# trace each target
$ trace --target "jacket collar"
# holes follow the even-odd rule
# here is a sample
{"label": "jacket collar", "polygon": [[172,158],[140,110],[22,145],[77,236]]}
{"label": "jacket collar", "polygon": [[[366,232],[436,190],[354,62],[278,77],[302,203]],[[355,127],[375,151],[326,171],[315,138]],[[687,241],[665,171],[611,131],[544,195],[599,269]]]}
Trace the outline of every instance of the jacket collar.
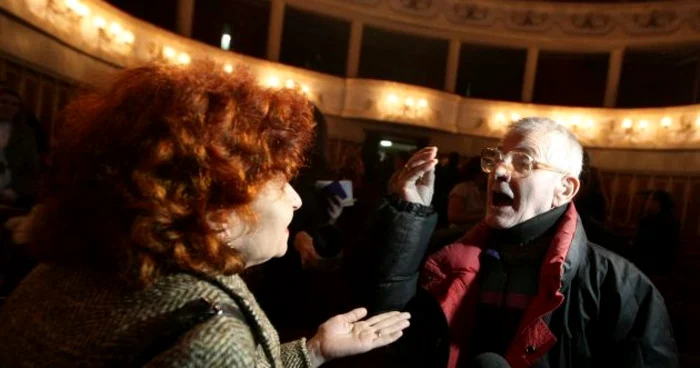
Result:
{"label": "jacket collar", "polygon": [[521,245],[525,246],[540,238],[546,234],[553,234],[556,230],[557,225],[568,208],[566,204],[536,216],[524,222],[507,229],[489,229],[488,243],[493,244],[508,244]]}

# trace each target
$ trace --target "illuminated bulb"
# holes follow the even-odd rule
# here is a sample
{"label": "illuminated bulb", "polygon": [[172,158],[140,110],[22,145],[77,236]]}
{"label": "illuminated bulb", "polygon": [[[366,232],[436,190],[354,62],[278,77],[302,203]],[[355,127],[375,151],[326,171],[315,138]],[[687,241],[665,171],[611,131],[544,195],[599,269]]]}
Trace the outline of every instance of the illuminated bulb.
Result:
{"label": "illuminated bulb", "polygon": [[496,116],[496,121],[499,122],[504,122],[506,119],[504,114],[502,113],[498,113]]}
{"label": "illuminated bulb", "polygon": [[641,120],[639,123],[639,128],[642,129],[646,129],[648,126],[648,121],[646,120]]}
{"label": "illuminated bulb", "polygon": [[511,119],[512,121],[516,121],[520,120],[521,116],[520,115],[516,113],[512,113],[511,115]]}
{"label": "illuminated bulb", "polygon": [[672,123],[672,119],[669,117],[665,117],[661,120],[661,124],[664,128],[668,128]]}
{"label": "illuminated bulb", "polygon": [[285,83],[285,87],[290,89],[295,87],[295,82],[291,79],[287,79]]}
{"label": "illuminated bulb", "polygon": [[163,54],[166,58],[170,59],[175,57],[176,53],[176,51],[172,48],[167,46],[163,48]]}
{"label": "illuminated bulb", "polygon": [[413,98],[409,97],[407,99],[406,97],[405,104],[406,106],[411,107],[415,105],[415,102]]}
{"label": "illuminated bulb", "polygon": [[89,15],[91,13],[90,12],[89,8],[85,5],[81,3],[78,3],[76,8],[75,10],[78,15],[82,17],[85,17]]}
{"label": "illuminated bulb", "polygon": [[181,64],[186,65],[190,63],[191,62],[191,58],[188,54],[183,52],[178,57],[178,62]]}
{"label": "illuminated bulb", "polygon": [[272,76],[267,79],[267,85],[274,88],[279,87],[280,83],[280,82],[279,78],[275,76]]}
{"label": "illuminated bulb", "polygon": [[114,22],[110,25],[109,30],[109,32],[113,35],[117,35],[121,33],[123,29],[122,30],[122,26],[119,23],[115,22]]}
{"label": "illuminated bulb", "polygon": [[622,123],[622,127],[626,129],[628,129],[632,127],[632,121],[629,119],[624,119]]}
{"label": "illuminated bulb", "polygon": [[420,99],[419,98],[418,105],[421,108],[426,108],[428,104],[426,99],[422,99],[424,98]]}
{"label": "illuminated bulb", "polygon": [[121,36],[121,39],[124,44],[131,44],[133,43],[135,38],[133,33],[129,31],[124,31]]}
{"label": "illuminated bulb", "polygon": [[233,66],[230,64],[225,64],[224,67],[224,71],[227,73],[232,73],[233,71]]}
{"label": "illuminated bulb", "polygon": [[310,92],[310,88],[306,85],[302,85],[301,89],[304,94],[308,94]]}
{"label": "illuminated bulb", "polygon": [[229,50],[230,49],[231,39],[231,35],[226,33],[224,33],[221,38],[221,42],[220,45],[221,49],[225,50]]}
{"label": "illuminated bulb", "polygon": [[386,140],[381,140],[380,142],[380,146],[385,147],[392,147],[393,143],[392,141]]}
{"label": "illuminated bulb", "polygon": [[389,94],[387,97],[388,102],[392,104],[394,104],[398,103],[399,99],[398,98],[395,94]]}
{"label": "illuminated bulb", "polygon": [[100,29],[104,29],[107,25],[107,23],[104,18],[98,16],[94,18],[94,24],[96,28]]}

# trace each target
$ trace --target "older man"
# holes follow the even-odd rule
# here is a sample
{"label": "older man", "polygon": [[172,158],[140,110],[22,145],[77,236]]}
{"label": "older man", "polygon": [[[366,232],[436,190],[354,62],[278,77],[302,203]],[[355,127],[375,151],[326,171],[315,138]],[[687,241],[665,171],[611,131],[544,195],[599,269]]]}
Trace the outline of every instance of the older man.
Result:
{"label": "older man", "polygon": [[484,221],[457,242],[433,254],[423,263],[428,239],[434,227],[435,217],[429,206],[432,197],[436,148],[427,148],[414,155],[403,170],[392,178],[393,199],[382,204],[375,227],[373,254],[363,259],[371,266],[361,281],[362,296],[376,311],[402,308],[412,312],[412,325],[394,349],[407,359],[399,360],[402,366],[449,367],[483,366],[542,367],[679,367],[677,351],[664,301],[647,277],[626,260],[588,241],[572,201],[578,191],[582,159],[582,146],[566,128],[546,118],[526,118],[514,124],[497,147],[487,149],[482,152],[482,169],[489,174],[487,212]]}

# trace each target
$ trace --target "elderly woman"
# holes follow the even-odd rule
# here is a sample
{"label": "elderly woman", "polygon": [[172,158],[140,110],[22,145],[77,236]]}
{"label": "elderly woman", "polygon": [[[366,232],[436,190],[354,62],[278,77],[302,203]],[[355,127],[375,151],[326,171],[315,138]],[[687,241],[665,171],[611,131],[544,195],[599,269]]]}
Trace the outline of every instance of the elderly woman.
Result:
{"label": "elderly woman", "polygon": [[286,253],[288,227],[294,211],[303,203],[288,183],[302,163],[313,134],[312,106],[296,91],[263,89],[246,73],[224,74],[206,63],[187,67],[148,66],[124,71],[108,88],[86,92],[67,107],[55,155],[55,170],[40,221],[35,222],[34,254],[43,262],[16,289],[0,312],[0,366],[132,366],[137,365],[179,367],[315,367],[330,359],[362,353],[397,340],[408,325],[408,314],[392,312],[365,319],[366,309],[357,309],[323,323],[314,337],[280,345],[276,332],[239,275],[242,270]]}

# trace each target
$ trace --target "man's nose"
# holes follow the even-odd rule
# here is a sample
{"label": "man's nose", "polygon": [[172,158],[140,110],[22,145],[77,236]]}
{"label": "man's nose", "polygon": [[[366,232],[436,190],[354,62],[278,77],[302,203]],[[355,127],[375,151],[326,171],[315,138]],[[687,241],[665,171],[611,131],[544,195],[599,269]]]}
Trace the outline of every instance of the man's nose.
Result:
{"label": "man's nose", "polygon": [[503,181],[507,182],[510,181],[512,170],[510,165],[503,161],[502,161],[498,163],[497,163],[495,168],[493,172],[494,176],[495,181]]}

